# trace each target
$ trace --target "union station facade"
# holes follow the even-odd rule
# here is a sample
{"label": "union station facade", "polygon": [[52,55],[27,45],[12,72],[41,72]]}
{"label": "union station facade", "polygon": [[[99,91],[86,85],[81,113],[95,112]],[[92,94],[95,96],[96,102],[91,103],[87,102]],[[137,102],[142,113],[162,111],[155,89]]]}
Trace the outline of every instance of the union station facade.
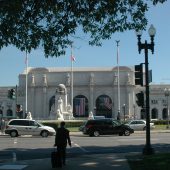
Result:
{"label": "union station facade", "polygon": [[[55,102],[55,97],[56,87],[60,84],[64,84],[67,90],[68,103],[71,104],[72,97],[73,99],[73,115],[75,119],[88,118],[91,112],[97,116],[104,116],[110,118],[117,118],[118,112],[120,108],[120,119],[146,119],[145,110],[138,106],[136,102],[136,94],[141,91],[145,92],[145,87],[137,86],[135,84],[135,80],[134,67],[120,66],[119,69],[119,80],[118,78],[118,67],[102,67],[74,68],[73,73],[73,85],[71,88],[71,68],[58,67],[56,68],[33,68],[29,67],[26,75],[26,70],[21,74],[19,76],[19,81],[17,86],[9,87],[0,87],[0,116],[8,118],[14,117],[18,114],[16,111],[16,104],[20,106],[21,117],[25,118],[26,106],[26,102],[27,104],[27,111],[31,111],[33,119],[53,119],[51,115],[52,113],[52,107]],[[167,119],[168,97],[165,95],[164,88],[170,88],[170,85],[162,84],[150,84],[150,119]],[[8,98],[8,90],[12,88],[16,89],[16,96],[15,100]],[[26,76],[27,78],[27,102],[26,101]],[[120,97],[118,100],[118,88],[120,91]],[[71,95],[73,86],[73,97]],[[118,80],[120,85],[118,87]]]}

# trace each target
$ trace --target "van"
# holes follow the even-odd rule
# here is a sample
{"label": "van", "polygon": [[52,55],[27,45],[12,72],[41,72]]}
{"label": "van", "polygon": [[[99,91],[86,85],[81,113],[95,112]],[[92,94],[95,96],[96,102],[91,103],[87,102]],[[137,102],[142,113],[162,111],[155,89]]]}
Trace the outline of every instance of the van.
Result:
{"label": "van", "polygon": [[39,135],[43,137],[46,137],[51,136],[56,134],[54,133],[56,133],[54,128],[47,126],[45,126],[38,122],[34,120],[22,119],[11,119],[8,123],[5,130],[5,134],[8,134],[12,137],[16,137],[22,135]]}

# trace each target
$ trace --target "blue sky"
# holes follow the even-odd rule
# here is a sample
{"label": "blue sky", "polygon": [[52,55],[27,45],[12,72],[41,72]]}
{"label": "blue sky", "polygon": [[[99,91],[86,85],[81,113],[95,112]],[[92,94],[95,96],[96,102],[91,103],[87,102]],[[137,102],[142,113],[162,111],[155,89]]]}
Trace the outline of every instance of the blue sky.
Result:
{"label": "blue sky", "polygon": [[[144,62],[144,52],[142,49],[141,54],[138,53],[137,40],[135,32],[131,31],[127,31],[123,33],[118,33],[114,34],[110,40],[103,41],[102,47],[89,46],[87,42],[83,40],[75,40],[74,45],[75,46],[74,53],[76,60],[74,63],[74,67],[105,67],[109,66],[113,67],[117,65],[116,58],[116,52],[117,48],[116,44],[116,40],[120,40],[119,47],[119,65],[124,66],[132,66]],[[169,11],[170,7],[170,1],[168,1],[163,4],[159,4],[155,7],[150,7],[150,9],[147,13],[148,23],[148,27],[146,31],[142,35],[142,43],[146,40],[150,43],[150,38],[148,34],[149,25],[153,24],[156,29],[155,44],[155,51],[153,56],[149,50],[149,69],[152,69],[153,84],[170,84],[170,50],[170,13]],[[14,86],[18,84],[18,75],[24,71],[25,67],[25,53],[20,51],[14,47],[11,46],[4,48],[0,51],[0,86]],[[45,58],[43,53],[43,49],[39,48],[29,54],[29,67],[70,67],[70,57],[71,49],[67,49],[66,55],[58,58],[54,57]]]}

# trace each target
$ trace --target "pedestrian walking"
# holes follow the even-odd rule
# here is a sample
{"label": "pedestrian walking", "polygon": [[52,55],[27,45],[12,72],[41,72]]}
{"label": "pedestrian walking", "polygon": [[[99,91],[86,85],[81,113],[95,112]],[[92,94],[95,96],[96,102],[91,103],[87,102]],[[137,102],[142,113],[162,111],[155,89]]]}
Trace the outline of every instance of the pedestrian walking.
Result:
{"label": "pedestrian walking", "polygon": [[54,146],[57,146],[57,150],[60,156],[61,156],[62,164],[65,165],[66,163],[66,148],[68,143],[71,148],[71,141],[69,133],[69,130],[65,128],[65,123],[63,120],[60,124],[60,127],[57,129],[55,138],[55,142]]}

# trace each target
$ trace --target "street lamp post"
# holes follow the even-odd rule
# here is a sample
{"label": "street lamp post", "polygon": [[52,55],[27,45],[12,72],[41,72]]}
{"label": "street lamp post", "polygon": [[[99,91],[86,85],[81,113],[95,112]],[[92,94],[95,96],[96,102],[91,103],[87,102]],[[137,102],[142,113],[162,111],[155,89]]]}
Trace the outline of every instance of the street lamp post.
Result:
{"label": "street lamp post", "polygon": [[120,40],[116,40],[117,48],[117,84],[118,92],[117,90],[118,98],[118,107],[117,120],[120,120],[120,84],[119,80],[120,82],[119,77],[119,44]]}
{"label": "street lamp post", "polygon": [[126,108],[126,104],[123,104],[123,108],[124,118],[124,123],[125,121],[125,116]]}
{"label": "street lamp post", "polygon": [[169,101],[170,89],[165,88],[164,90],[165,96],[166,98],[167,96],[167,129],[169,129]]}
{"label": "street lamp post", "polygon": [[136,105],[135,104],[133,105],[134,111],[134,117],[133,115],[134,121],[136,119],[136,115],[135,111]]}
{"label": "street lamp post", "polygon": [[151,147],[150,136],[150,105],[149,100],[150,102],[149,95],[149,76],[148,71],[149,71],[148,54],[148,50],[151,50],[152,54],[154,53],[154,38],[156,31],[152,24],[147,32],[149,33],[151,40],[151,41],[149,44],[145,39],[145,43],[141,43],[141,37],[142,33],[141,32],[137,32],[138,44],[138,50],[140,55],[142,49],[144,49],[145,55],[145,79],[146,95],[146,126],[146,144],[143,150],[143,154],[149,155],[154,153],[154,149]]}

